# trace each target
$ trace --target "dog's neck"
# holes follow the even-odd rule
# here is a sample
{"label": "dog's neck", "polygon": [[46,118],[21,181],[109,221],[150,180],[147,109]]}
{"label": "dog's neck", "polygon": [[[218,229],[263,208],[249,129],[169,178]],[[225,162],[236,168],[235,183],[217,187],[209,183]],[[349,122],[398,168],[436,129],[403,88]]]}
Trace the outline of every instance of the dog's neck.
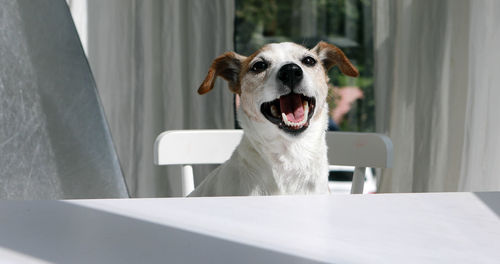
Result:
{"label": "dog's neck", "polygon": [[310,127],[299,135],[294,136],[281,133],[266,133],[266,129],[261,127],[256,127],[254,122],[246,122],[245,117],[240,118],[240,123],[245,131],[242,141],[240,144],[239,149],[242,153],[241,157],[245,159],[246,156],[251,155],[250,161],[260,161],[255,166],[254,171],[261,175],[249,175],[252,177],[260,177],[260,182],[266,182],[266,186],[275,186],[277,190],[267,190],[268,194],[307,193],[322,193],[323,191],[317,189],[327,188],[327,163],[325,139],[325,132],[327,124],[327,115],[325,110],[314,122],[311,122]]}

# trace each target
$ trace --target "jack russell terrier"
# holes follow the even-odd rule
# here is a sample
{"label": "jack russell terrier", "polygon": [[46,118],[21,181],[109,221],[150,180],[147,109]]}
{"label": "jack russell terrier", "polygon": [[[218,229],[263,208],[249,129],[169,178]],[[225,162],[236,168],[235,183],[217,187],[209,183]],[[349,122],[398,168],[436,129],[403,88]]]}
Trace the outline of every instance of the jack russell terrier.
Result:
{"label": "jack russell terrier", "polygon": [[326,101],[328,90],[328,70],[337,65],[343,74],[354,77],[358,76],[358,72],[340,49],[333,45],[321,41],[311,50],[292,42],[267,44],[248,58],[232,52],[225,53],[214,60],[205,79],[199,88],[198,93],[203,95],[213,89],[216,77],[221,77],[229,82],[229,89],[240,96],[240,106],[237,111],[238,121],[244,131],[243,137],[230,159],[210,173],[206,178],[189,196],[232,196],[255,195],[308,194],[328,194],[328,165],[325,135],[328,117],[328,106]]}

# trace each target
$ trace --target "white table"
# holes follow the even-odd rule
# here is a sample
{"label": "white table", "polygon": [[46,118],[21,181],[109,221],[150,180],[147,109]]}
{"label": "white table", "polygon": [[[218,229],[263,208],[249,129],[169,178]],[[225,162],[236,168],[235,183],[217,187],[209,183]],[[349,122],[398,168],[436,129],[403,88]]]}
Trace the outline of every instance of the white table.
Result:
{"label": "white table", "polygon": [[148,199],[47,201],[0,201],[0,263],[244,263],[492,263],[500,263],[500,193],[436,193],[432,194],[408,194],[325,196],[305,196]]}

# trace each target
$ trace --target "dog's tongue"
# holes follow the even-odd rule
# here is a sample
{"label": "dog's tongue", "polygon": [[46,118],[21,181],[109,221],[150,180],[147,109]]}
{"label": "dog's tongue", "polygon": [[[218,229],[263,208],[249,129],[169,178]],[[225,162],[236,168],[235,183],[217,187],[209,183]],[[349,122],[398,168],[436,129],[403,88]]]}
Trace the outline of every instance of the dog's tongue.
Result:
{"label": "dog's tongue", "polygon": [[288,95],[280,97],[279,102],[280,100],[280,107],[282,114],[283,112],[287,116],[287,120],[292,122],[297,123],[303,120],[304,116],[304,111],[301,96],[293,93]]}

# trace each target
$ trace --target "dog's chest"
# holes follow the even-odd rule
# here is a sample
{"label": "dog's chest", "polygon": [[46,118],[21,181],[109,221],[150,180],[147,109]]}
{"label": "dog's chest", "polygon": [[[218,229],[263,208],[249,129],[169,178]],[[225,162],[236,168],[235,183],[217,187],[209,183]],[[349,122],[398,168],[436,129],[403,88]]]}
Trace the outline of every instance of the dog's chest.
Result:
{"label": "dog's chest", "polygon": [[310,193],[316,193],[326,185],[327,162],[324,156],[326,156],[326,149],[324,154],[317,150],[314,152],[307,153],[304,149],[300,154],[294,153],[290,155],[283,154],[278,157],[279,161],[273,164],[273,174],[277,184],[282,193],[287,194],[294,194],[301,193],[305,194]]}
{"label": "dog's chest", "polygon": [[288,145],[268,144],[264,146],[255,146],[258,148],[252,149],[255,145],[245,150],[242,156],[249,159],[247,164],[252,164],[256,167],[247,171],[254,174],[247,178],[260,182],[254,186],[256,194],[296,194],[327,193],[327,171],[326,146],[319,144],[292,144]]}

